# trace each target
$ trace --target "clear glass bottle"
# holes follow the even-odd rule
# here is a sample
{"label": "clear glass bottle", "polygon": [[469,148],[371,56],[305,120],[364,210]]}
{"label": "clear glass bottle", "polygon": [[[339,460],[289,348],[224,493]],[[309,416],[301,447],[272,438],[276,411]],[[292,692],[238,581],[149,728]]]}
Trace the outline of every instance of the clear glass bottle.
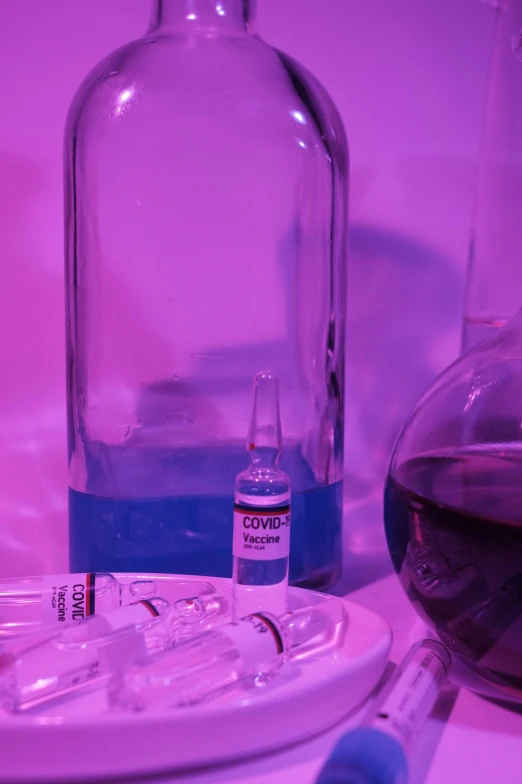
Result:
{"label": "clear glass bottle", "polygon": [[294,496],[290,582],[325,588],[339,573],[341,554],[345,300],[346,146],[342,121],[326,92],[304,68],[260,39],[255,30],[251,0],[156,0],[150,26],[144,37],[119,49],[94,68],[78,91],[68,116],[65,145],[68,386],[70,493],[70,553],[72,570],[176,572],[230,576],[232,569],[232,509],[235,477],[244,467],[244,434],[248,427],[252,375],[270,366],[280,379],[285,449],[280,467],[290,476]]}
{"label": "clear glass bottle", "polygon": [[483,679],[520,698],[522,689],[522,310],[512,320],[445,370],[424,394],[403,430],[392,458],[385,493],[385,519],[387,540],[395,569],[414,606],[458,657]]}
{"label": "clear glass bottle", "polygon": [[486,4],[491,5],[497,18],[479,163],[472,237],[470,247],[465,310],[462,338],[462,350],[466,351],[492,334],[517,312],[520,302],[520,289],[522,285],[522,234],[520,227],[519,207],[522,197],[522,104],[519,97],[522,91],[522,65],[516,55],[520,58],[520,37],[522,30],[522,0],[487,0]]}

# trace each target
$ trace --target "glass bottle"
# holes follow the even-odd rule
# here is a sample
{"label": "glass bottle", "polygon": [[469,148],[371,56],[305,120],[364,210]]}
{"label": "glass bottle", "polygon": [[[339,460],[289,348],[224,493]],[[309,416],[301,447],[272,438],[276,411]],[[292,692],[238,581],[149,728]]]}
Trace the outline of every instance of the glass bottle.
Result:
{"label": "glass bottle", "polygon": [[77,92],[68,116],[65,143],[65,219],[67,270],[67,348],[71,568],[76,571],[178,572],[230,576],[232,569],[232,513],[235,477],[244,467],[244,435],[248,428],[252,375],[269,366],[280,378],[285,449],[280,467],[291,477],[293,502],[290,581],[325,588],[337,578],[341,555],[345,297],[346,147],[342,122],[326,91],[298,63],[264,43],[255,32],[251,0],[156,0],[150,26],[144,37],[117,50],[93,69]]}
{"label": "glass bottle", "polygon": [[522,0],[487,0],[486,4],[491,5],[497,17],[480,154],[472,236],[467,277],[467,290],[462,340],[462,350],[466,351],[493,333],[517,312],[520,304],[519,293],[522,282],[522,234],[520,227],[519,207],[522,197],[522,104],[519,97],[522,91],[522,65],[516,57],[522,25]]}
{"label": "glass bottle", "polygon": [[392,457],[385,493],[385,522],[387,539],[394,567],[409,597],[423,617],[462,661],[481,677],[511,695],[522,696],[522,310],[502,328],[451,365],[425,392],[403,430]]}

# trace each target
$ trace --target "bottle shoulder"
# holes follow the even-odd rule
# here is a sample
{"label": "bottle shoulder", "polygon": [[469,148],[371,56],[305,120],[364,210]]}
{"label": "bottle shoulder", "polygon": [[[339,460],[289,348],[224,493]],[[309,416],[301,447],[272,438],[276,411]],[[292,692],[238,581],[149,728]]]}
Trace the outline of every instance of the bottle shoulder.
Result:
{"label": "bottle shoulder", "polygon": [[337,158],[345,169],[348,164],[348,143],[344,123],[335,103],[330,95],[318,78],[299,62],[290,56],[278,50],[274,50],[277,54],[291,81],[296,94],[309,108],[317,126],[322,130],[326,142],[332,146]]}
{"label": "bottle shoulder", "polygon": [[243,118],[244,125],[259,123],[259,119],[289,136],[314,131],[341,161],[346,158],[346,140],[341,118],[331,98],[317,79],[295,60],[253,35],[218,37],[214,40],[190,41],[180,36],[155,35],[142,38],[124,45],[100,61],[87,75],[76,92],[67,117],[66,136],[75,135],[80,128],[130,125],[138,118],[165,119],[171,124],[182,123],[187,115],[220,121],[225,115]]}

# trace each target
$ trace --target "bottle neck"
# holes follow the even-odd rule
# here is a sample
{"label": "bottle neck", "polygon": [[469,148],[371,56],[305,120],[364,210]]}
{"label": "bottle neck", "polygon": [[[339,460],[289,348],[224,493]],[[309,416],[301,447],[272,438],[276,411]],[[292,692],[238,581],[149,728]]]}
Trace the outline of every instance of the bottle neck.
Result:
{"label": "bottle neck", "polygon": [[187,29],[232,30],[252,32],[255,12],[255,0],[154,0],[151,29],[178,27]]}

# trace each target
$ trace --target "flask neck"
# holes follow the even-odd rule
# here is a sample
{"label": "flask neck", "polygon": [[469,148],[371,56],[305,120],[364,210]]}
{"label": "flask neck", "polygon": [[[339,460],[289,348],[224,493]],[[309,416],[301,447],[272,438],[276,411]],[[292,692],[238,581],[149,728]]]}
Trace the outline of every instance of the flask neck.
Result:
{"label": "flask neck", "polygon": [[256,0],[154,0],[151,29],[175,27],[196,30],[204,30],[215,31],[222,30],[252,32],[255,12],[255,6]]}

